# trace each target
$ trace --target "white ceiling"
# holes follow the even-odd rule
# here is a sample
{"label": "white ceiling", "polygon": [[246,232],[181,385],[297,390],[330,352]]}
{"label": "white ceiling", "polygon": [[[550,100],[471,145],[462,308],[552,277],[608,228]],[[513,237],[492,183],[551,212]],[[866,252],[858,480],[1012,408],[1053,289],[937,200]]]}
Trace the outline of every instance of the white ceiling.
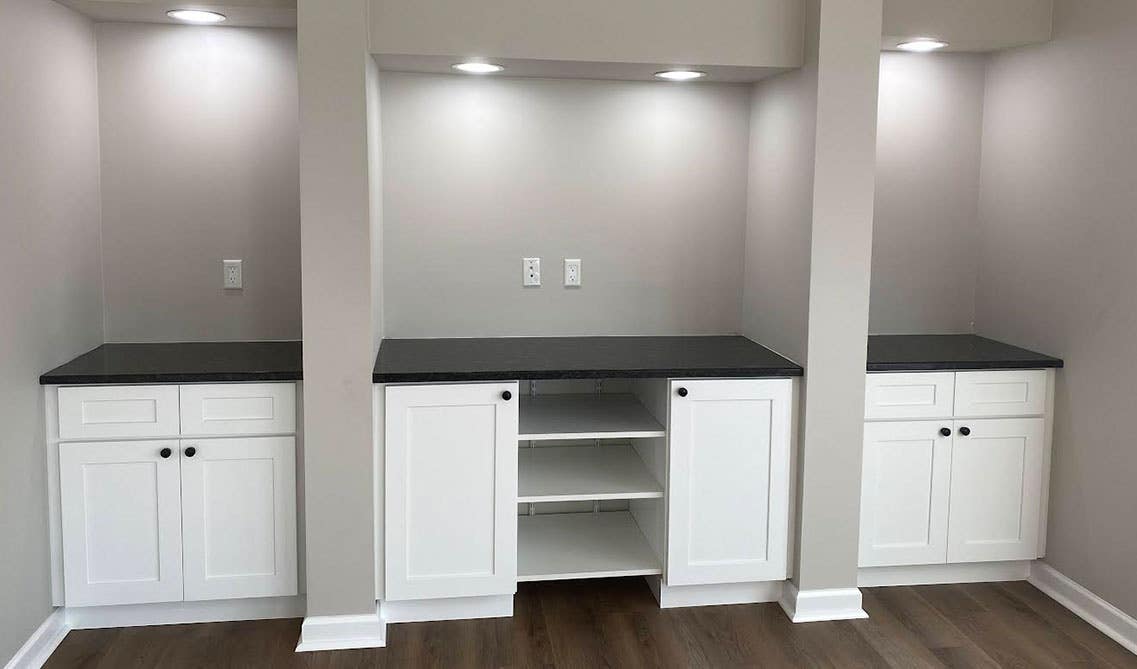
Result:
{"label": "white ceiling", "polygon": [[296,27],[296,0],[122,0],[57,0],[97,21],[115,22],[178,23],[165,16],[169,9],[206,9],[220,12],[228,18],[222,25],[253,27]]}

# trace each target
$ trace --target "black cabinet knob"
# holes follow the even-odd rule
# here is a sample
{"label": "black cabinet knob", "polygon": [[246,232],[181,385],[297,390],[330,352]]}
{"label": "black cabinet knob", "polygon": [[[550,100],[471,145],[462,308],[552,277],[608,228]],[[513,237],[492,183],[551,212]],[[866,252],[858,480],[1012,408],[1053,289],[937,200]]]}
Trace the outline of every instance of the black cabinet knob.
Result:
{"label": "black cabinet knob", "polygon": [[951,435],[951,431],[949,428],[945,427],[940,429],[940,433],[943,437],[947,437]]}
{"label": "black cabinet knob", "polygon": [[682,387],[678,388],[677,393],[680,397],[684,397],[688,396],[688,391],[685,387]]}
{"label": "black cabinet knob", "polygon": [[196,453],[196,448],[191,446],[191,447],[186,448],[185,453],[186,457],[193,457]]}
{"label": "black cabinet knob", "polygon": [[968,436],[971,434],[971,430],[969,427],[965,426],[959,429],[959,433],[963,436]]}
{"label": "black cabinet knob", "polygon": [[163,458],[169,458],[172,454],[172,452],[170,448],[164,448],[160,450],[160,456]]}
{"label": "black cabinet knob", "polygon": [[507,391],[503,391],[501,395],[502,399],[507,401],[511,399],[512,398],[512,394],[510,391],[506,390]]}

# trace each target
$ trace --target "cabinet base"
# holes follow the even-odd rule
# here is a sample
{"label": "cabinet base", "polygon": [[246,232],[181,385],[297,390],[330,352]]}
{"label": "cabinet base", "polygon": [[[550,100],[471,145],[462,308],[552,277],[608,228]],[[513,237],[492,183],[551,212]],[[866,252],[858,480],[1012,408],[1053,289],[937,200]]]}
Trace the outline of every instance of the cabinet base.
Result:
{"label": "cabinet base", "polygon": [[87,629],[218,622],[302,617],[305,612],[305,598],[301,596],[198,601],[81,607],[67,607],[62,609],[69,629]]}
{"label": "cabinet base", "polygon": [[304,619],[301,630],[301,636],[295,652],[305,652],[385,647],[386,643],[386,624],[380,616],[377,605],[375,613],[347,615],[317,616],[309,616]]}
{"label": "cabinet base", "polygon": [[513,616],[513,595],[481,596],[419,600],[389,601],[380,602],[379,613],[383,621],[387,623],[419,622],[507,617]]}
{"label": "cabinet base", "polygon": [[859,568],[858,573],[858,587],[876,587],[966,583],[995,582],[1026,580],[1030,574],[1031,561],[1009,561],[1005,562],[992,562],[922,565]]}
{"label": "cabinet base", "polygon": [[647,576],[646,580],[661,609],[671,608],[776,602],[782,596],[784,581],[670,586],[663,584],[660,576]]}
{"label": "cabinet base", "polygon": [[785,582],[784,591],[779,603],[792,622],[798,623],[860,619],[868,618],[868,614],[862,609],[862,598],[859,589],[851,588],[800,590],[791,582]]}

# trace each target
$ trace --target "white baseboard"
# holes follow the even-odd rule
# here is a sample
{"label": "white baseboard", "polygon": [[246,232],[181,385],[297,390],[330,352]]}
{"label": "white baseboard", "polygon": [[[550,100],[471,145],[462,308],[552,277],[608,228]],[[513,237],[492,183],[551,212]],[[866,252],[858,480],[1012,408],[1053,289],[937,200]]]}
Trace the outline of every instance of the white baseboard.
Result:
{"label": "white baseboard", "polygon": [[861,593],[858,588],[851,588],[800,590],[793,582],[785,582],[782,598],[778,602],[792,622],[798,623],[860,619],[868,618],[868,614],[863,610]]}
{"label": "white baseboard", "polygon": [[1044,561],[1035,561],[1031,567],[1028,582],[1133,653],[1137,655],[1137,619],[1127,614],[1055,569]]}
{"label": "white baseboard", "polygon": [[295,652],[305,652],[385,647],[386,641],[386,625],[380,616],[377,603],[376,612],[367,614],[322,616],[311,616],[304,618],[300,639]]}
{"label": "white baseboard", "polygon": [[57,607],[32,634],[28,639],[6,664],[4,669],[39,669],[45,663],[67,634],[70,628],[67,624],[63,609]]}
{"label": "white baseboard", "polygon": [[922,565],[860,568],[858,572],[858,587],[877,587],[967,583],[998,582],[1026,580],[1030,573],[1031,561],[996,562]]}
{"label": "white baseboard", "polygon": [[661,608],[671,608],[759,603],[774,602],[782,596],[784,581],[695,585],[669,586],[662,583],[662,579],[657,576],[647,576],[646,580]]}
{"label": "white baseboard", "polygon": [[71,629],[93,629],[251,620],[303,617],[305,612],[305,596],[300,596],[197,601],[86,607],[69,607],[65,609],[66,621]]}
{"label": "white baseboard", "polygon": [[379,614],[385,623],[419,622],[507,617],[513,616],[513,595],[484,596],[380,602]]}

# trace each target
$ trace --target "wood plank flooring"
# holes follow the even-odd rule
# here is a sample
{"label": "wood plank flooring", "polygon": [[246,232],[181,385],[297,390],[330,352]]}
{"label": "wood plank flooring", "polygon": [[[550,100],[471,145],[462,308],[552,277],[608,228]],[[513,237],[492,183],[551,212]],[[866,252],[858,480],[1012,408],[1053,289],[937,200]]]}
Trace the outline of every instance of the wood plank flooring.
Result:
{"label": "wood plank flooring", "polygon": [[748,605],[659,610],[642,578],[520,584],[513,618],[390,625],[387,649],[294,654],[300,620],[259,621],[104,630],[72,631],[47,663],[47,668],[216,667],[250,668],[475,667],[637,668],[642,667],[1031,667],[1050,668],[1137,667],[1136,657],[1025,582],[863,589],[869,620],[792,625],[776,604]]}

